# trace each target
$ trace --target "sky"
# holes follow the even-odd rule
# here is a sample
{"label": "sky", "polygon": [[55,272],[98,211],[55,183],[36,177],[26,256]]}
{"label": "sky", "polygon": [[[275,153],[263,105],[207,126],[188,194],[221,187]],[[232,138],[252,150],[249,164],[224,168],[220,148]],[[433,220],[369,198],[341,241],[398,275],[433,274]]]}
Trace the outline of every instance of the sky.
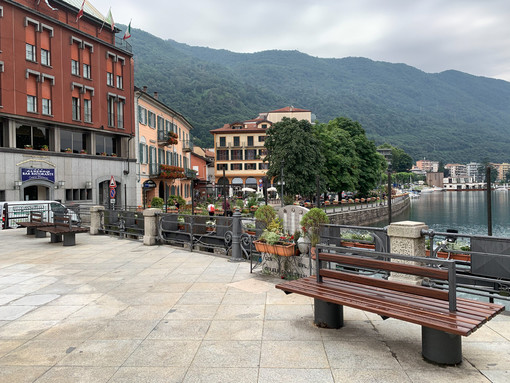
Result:
{"label": "sky", "polygon": [[100,11],[106,15],[111,5],[114,22],[127,25],[132,18],[132,28],[138,28],[164,39],[170,39],[187,44],[244,53],[251,53],[266,50],[296,50],[313,56],[325,58],[364,57],[377,61],[408,64],[429,73],[435,73],[451,69],[462,71],[475,75],[510,80],[510,0],[224,0],[191,0],[187,1],[161,0],[140,1],[136,0],[88,0]]}

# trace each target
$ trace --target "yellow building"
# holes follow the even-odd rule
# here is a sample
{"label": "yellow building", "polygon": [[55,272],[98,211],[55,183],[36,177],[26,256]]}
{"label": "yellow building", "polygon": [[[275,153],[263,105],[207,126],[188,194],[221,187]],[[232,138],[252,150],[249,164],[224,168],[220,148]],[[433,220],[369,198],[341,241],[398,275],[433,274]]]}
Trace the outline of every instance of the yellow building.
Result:
{"label": "yellow building", "polygon": [[226,124],[221,128],[210,131],[214,138],[215,162],[215,179],[216,185],[230,184],[232,188],[228,193],[235,194],[241,192],[243,188],[249,188],[261,191],[263,179],[268,168],[268,163],[263,162],[266,152],[264,145],[267,129],[285,117],[294,118],[311,122],[312,116],[309,110],[294,108],[292,106],[260,114],[256,119]]}
{"label": "yellow building", "polygon": [[[171,195],[178,195],[191,202],[191,181],[196,173],[191,170],[190,152],[194,149],[190,136],[190,132],[193,127],[186,118],[160,101],[156,92],[153,96],[149,95],[145,86],[142,90],[135,87],[136,127],[136,136],[138,140],[137,167],[138,178],[137,189],[137,199],[142,207],[149,205],[153,197],[160,197],[164,199]],[[176,168],[164,168],[168,165]],[[173,135],[176,139],[168,139]]]}

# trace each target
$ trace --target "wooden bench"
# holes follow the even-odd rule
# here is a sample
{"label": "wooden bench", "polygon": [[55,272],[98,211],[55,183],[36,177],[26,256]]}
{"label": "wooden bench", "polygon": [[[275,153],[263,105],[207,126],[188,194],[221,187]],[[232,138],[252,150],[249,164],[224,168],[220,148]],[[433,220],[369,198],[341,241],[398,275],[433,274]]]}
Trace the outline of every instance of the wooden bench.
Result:
{"label": "wooden bench", "polygon": [[27,235],[34,235],[38,238],[44,238],[46,235],[46,233],[36,229],[40,228],[53,225],[53,223],[49,222],[43,220],[43,212],[37,211],[30,211],[30,222],[18,222],[17,224],[21,227],[27,227]]}
{"label": "wooden bench", "polygon": [[[426,360],[442,364],[459,364],[462,360],[461,336],[467,336],[496,315],[504,311],[504,306],[456,297],[456,274],[454,261],[437,259],[414,257],[349,248],[330,248],[330,253],[320,252],[316,264],[316,275],[275,285],[286,293],[298,293],[315,299],[314,312],[316,325],[323,327],[338,328],[343,326],[343,305],[381,315],[384,319],[393,318],[417,324],[422,326],[422,354]],[[448,281],[448,290],[400,282],[386,277],[391,272],[444,281]],[[398,260],[391,263],[390,259]]]}
{"label": "wooden bench", "polygon": [[72,225],[72,221],[70,216],[65,215],[63,216],[55,215],[53,219],[53,223],[51,226],[47,226],[38,228],[38,230],[45,232],[49,232],[51,235],[50,243],[54,243],[63,242],[63,246],[75,246],[75,234],[88,232],[87,228]]}

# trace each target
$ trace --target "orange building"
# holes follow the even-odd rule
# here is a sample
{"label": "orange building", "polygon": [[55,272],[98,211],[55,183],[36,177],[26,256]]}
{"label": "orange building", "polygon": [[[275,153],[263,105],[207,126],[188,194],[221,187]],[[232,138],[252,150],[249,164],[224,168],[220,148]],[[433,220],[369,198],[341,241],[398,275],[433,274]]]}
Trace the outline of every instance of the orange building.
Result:
{"label": "orange building", "polygon": [[138,169],[138,183],[137,192],[139,204],[145,206],[149,205],[153,197],[159,197],[167,200],[169,195],[177,195],[182,197],[187,201],[191,201],[191,182],[195,177],[195,173],[191,168],[191,153],[193,149],[190,133],[192,126],[183,115],[175,111],[160,101],[157,91],[152,96],[147,93],[147,87],[141,89],[135,88],[135,105],[138,115],[136,126],[139,147],[137,163]]}

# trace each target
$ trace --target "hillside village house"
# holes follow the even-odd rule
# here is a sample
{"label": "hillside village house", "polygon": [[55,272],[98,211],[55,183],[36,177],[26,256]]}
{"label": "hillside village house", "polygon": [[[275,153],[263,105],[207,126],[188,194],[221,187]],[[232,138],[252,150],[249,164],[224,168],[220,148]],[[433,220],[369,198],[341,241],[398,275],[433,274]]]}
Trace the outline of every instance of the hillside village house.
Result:
{"label": "hillside village house", "polygon": [[89,2],[85,2],[83,18],[76,20],[82,1],[62,0],[42,1],[24,0],[12,1],[0,1],[0,162],[2,166],[0,173],[0,200],[56,199],[67,203],[86,204],[110,204],[109,183],[113,175],[117,185],[114,201],[118,205],[133,205],[135,201],[134,187],[135,183],[134,160],[133,64],[131,46],[114,35],[120,31],[112,26]]}
{"label": "hillside village house", "polygon": [[137,111],[136,134],[139,144],[139,149],[137,155],[137,200],[139,206],[149,206],[153,197],[159,197],[166,201],[170,195],[177,195],[183,197],[187,202],[191,202],[191,182],[195,177],[195,172],[190,168],[191,164],[190,154],[194,148],[190,136],[190,132],[193,127],[183,116],[160,101],[157,92],[152,96],[147,93],[147,87],[141,89],[135,88],[135,107]]}
{"label": "hillside village house", "polygon": [[238,194],[244,188],[249,188],[260,191],[263,186],[263,179],[268,168],[268,163],[262,162],[266,155],[264,144],[267,129],[285,117],[312,122],[312,111],[290,107],[259,114],[257,118],[241,122],[235,122],[210,131],[214,136],[215,166],[215,182],[216,186],[229,185],[229,195]]}

